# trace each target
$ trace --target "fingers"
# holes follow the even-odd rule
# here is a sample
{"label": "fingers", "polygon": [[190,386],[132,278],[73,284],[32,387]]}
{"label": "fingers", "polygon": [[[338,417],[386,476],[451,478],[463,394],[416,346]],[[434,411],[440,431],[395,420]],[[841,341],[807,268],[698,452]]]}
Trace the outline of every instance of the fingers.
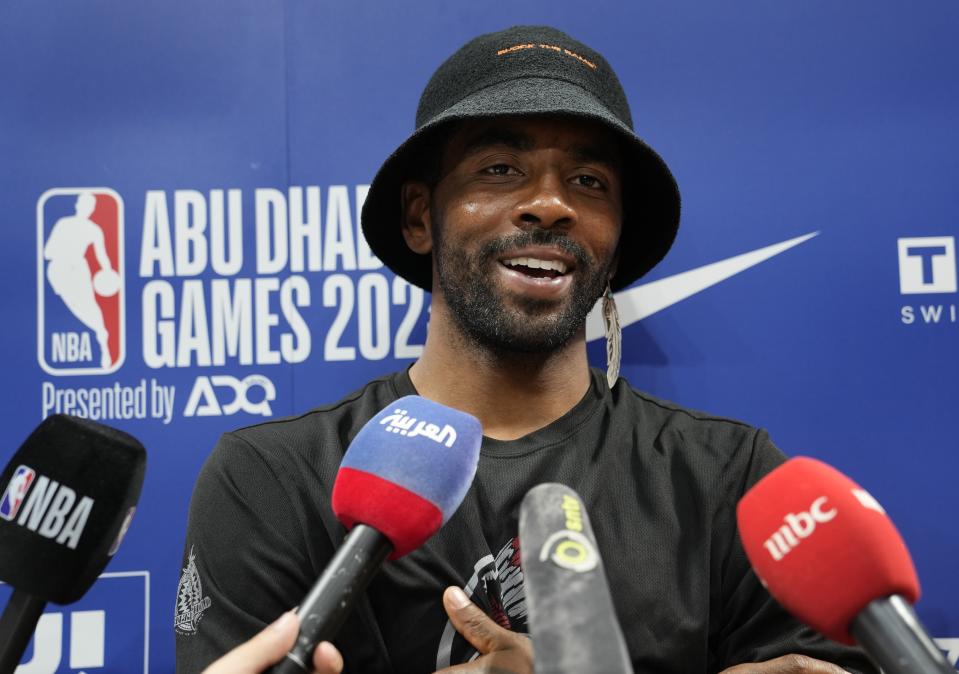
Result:
{"label": "fingers", "polygon": [[[278,619],[249,640],[226,654],[208,667],[202,674],[260,674],[282,659],[296,640],[299,624],[296,614],[291,611],[285,613]],[[338,650],[328,642],[321,642],[314,651],[313,666],[316,674],[341,674],[343,667],[343,659]]]}
{"label": "fingers", "polygon": [[317,647],[314,652],[313,664],[315,670],[315,674],[341,674],[344,665],[342,656],[336,648],[329,642],[323,640]]}
{"label": "fingers", "polygon": [[763,662],[738,665],[724,670],[719,674],[846,674],[845,670],[833,664],[798,654],[791,654]]}
{"label": "fingers", "polygon": [[476,672],[507,674],[531,674],[533,670],[533,650],[529,639],[503,628],[485,614],[481,609],[471,602],[459,587],[448,587],[443,596],[443,604],[453,626],[465,638],[480,652],[480,657],[468,663],[456,665],[442,670],[435,674],[446,674]]}
{"label": "fingers", "polygon": [[475,647],[482,655],[504,647],[505,643],[511,643],[515,635],[499,626],[478,607],[470,601],[464,592],[458,587],[451,586],[447,588],[443,595],[443,605],[455,629]]}
{"label": "fingers", "polygon": [[209,666],[202,674],[259,674],[281,659],[293,644],[297,636],[298,620],[293,612],[286,612],[275,621],[249,640],[234,649]]}

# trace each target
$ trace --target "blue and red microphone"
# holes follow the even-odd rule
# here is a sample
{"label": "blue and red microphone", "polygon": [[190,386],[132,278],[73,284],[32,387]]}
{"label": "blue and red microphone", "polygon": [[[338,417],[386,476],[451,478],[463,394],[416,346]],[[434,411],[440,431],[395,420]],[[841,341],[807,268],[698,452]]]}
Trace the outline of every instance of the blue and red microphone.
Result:
{"label": "blue and red microphone", "polygon": [[482,436],[481,424],[475,417],[417,396],[408,396],[397,400],[372,418],[353,439],[341,463],[332,494],[332,510],[350,532],[299,608],[300,628],[297,640],[285,659],[273,668],[273,674],[301,674],[312,671],[311,657],[319,641],[333,639],[355,602],[386,558],[396,559],[420,547],[453,515],[467,493],[476,472]]}

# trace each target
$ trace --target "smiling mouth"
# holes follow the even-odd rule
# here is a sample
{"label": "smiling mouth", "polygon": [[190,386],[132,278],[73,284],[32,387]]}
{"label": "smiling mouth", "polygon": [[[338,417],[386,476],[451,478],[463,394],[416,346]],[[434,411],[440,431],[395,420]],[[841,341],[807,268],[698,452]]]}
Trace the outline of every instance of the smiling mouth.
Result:
{"label": "smiling mouth", "polygon": [[546,260],[530,257],[518,257],[501,260],[501,263],[508,268],[534,278],[557,278],[566,274],[568,270],[568,265],[559,260]]}

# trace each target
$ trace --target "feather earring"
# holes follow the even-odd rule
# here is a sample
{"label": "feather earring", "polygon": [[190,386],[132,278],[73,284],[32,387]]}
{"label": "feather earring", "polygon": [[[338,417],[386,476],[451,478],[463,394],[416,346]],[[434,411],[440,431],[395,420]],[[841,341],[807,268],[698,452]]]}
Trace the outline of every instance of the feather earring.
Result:
{"label": "feather earring", "polygon": [[608,283],[602,299],[602,312],[605,330],[607,357],[607,381],[610,388],[614,386],[619,377],[621,360],[621,343],[622,339],[620,322],[617,307],[610,287]]}

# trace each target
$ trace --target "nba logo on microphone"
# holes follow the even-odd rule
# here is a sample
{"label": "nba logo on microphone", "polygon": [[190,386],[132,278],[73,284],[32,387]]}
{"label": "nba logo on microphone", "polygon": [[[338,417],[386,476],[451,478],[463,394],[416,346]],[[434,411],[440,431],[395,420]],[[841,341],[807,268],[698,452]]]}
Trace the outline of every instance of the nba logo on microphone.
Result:
{"label": "nba logo on microphone", "polygon": [[38,361],[45,372],[54,375],[106,374],[116,371],[123,363],[125,356],[123,201],[117,193],[107,188],[55,188],[47,191],[40,197],[37,206]]}
{"label": "nba logo on microphone", "polygon": [[15,518],[36,475],[34,470],[22,464],[15,471],[0,500],[0,518],[11,521]]}

